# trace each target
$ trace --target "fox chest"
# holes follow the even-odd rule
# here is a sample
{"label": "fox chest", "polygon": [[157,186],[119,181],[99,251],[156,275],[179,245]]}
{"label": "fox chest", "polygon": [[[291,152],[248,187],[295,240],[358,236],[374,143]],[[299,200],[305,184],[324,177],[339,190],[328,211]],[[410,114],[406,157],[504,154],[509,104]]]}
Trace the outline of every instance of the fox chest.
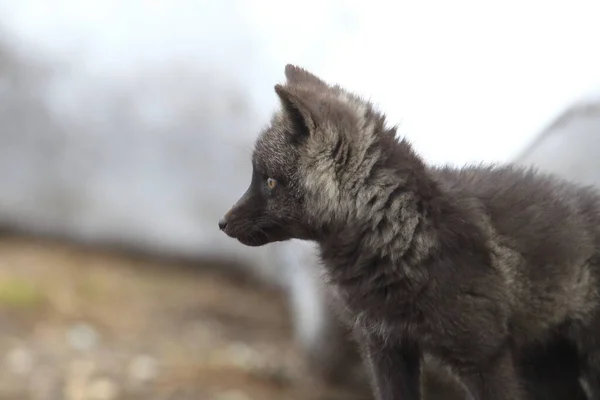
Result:
{"label": "fox chest", "polygon": [[352,291],[342,285],[333,285],[334,295],[342,309],[346,321],[350,323],[354,329],[369,335],[374,335],[384,338],[389,338],[393,337],[399,340],[422,338],[428,332],[426,320],[415,304],[405,299],[396,297],[389,294],[378,292],[373,293]]}

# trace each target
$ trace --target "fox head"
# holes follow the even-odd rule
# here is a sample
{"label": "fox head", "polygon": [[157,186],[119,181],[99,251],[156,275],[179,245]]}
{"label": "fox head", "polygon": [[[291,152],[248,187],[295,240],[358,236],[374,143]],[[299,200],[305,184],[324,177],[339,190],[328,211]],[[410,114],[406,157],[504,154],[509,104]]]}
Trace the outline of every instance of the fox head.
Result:
{"label": "fox head", "polygon": [[399,180],[389,173],[389,161],[396,150],[395,128],[385,128],[385,117],[376,111],[370,103],[338,86],[331,86],[302,68],[287,64],[285,69],[286,83],[275,85],[275,91],[280,100],[281,109],[273,115],[270,126],[258,136],[252,158],[252,180],[246,192],[219,222],[219,227],[228,235],[249,246],[259,246],[272,242],[295,238],[299,239],[318,240],[324,235],[331,234],[350,223],[358,223],[363,213],[384,204]]}

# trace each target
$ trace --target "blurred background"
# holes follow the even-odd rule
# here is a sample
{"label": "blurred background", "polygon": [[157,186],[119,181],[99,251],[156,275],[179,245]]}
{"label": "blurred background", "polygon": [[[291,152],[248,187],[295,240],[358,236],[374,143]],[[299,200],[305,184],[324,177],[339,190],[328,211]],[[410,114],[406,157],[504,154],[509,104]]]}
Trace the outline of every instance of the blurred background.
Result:
{"label": "blurred background", "polygon": [[443,2],[308,0],[300,2],[256,0],[119,0],[0,0],[0,400],[218,399],[222,400],[329,399],[367,398],[361,369],[347,334],[336,323],[319,280],[313,245],[296,241],[248,249],[218,231],[217,221],[247,187],[251,173],[250,156],[254,139],[278,104],[272,85],[283,80],[284,64],[294,63],[373,100],[430,163],[516,162],[539,167],[585,183],[600,184],[600,4],[596,1],[465,1]]}

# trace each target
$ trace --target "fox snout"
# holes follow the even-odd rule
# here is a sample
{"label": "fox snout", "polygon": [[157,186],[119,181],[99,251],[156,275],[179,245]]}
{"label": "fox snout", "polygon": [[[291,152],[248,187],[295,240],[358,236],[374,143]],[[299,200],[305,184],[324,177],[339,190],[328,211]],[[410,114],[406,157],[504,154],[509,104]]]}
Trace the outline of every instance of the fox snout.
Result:
{"label": "fox snout", "polygon": [[218,222],[219,229],[229,236],[234,237],[238,236],[232,232],[232,225],[235,225],[236,220],[243,220],[248,212],[247,208],[250,206],[250,195],[247,191],[224,215]]}
{"label": "fox snout", "polygon": [[237,240],[243,244],[249,246],[261,246],[276,241],[284,240],[290,238],[283,225],[272,212],[267,205],[267,201],[260,189],[255,186],[251,186],[247,191],[218,222],[219,229],[230,237]]}
{"label": "fox snout", "polygon": [[218,224],[219,229],[223,232],[228,236],[235,239],[239,239],[239,237],[245,235],[250,228],[247,217],[243,211],[243,209],[238,209],[234,206],[228,211],[219,219]]}
{"label": "fox snout", "polygon": [[261,228],[257,221],[264,220],[264,211],[257,196],[250,189],[231,207],[218,222],[219,229],[230,237],[236,239],[245,245],[256,246],[265,244],[269,241],[265,233]]}

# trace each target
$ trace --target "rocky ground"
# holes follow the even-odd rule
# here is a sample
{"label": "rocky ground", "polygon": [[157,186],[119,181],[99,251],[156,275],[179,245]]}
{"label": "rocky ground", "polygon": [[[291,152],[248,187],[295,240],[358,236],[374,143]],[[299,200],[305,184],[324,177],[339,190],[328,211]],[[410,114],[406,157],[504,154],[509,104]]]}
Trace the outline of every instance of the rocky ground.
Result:
{"label": "rocky ground", "polygon": [[230,274],[219,274],[216,269],[141,258],[47,241],[4,236],[0,238],[0,373],[0,400],[190,400],[194,399],[237,400],[319,400],[352,399],[351,394],[323,387],[310,376],[299,352],[293,343],[286,306],[281,294]]}

